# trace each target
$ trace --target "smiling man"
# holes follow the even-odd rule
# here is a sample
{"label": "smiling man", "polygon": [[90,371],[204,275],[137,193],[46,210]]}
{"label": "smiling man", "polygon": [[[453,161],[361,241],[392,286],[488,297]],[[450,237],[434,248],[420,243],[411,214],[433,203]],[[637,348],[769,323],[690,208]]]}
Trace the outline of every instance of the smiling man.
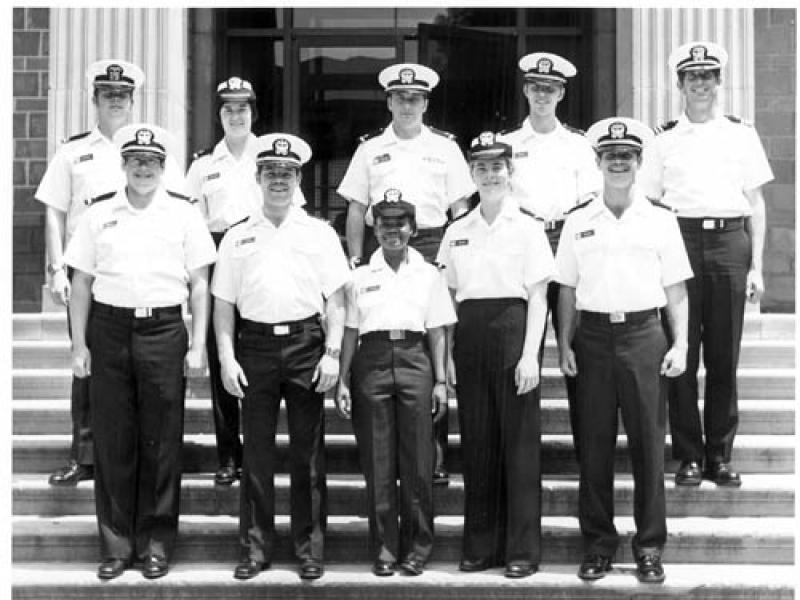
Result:
{"label": "smiling man", "polygon": [[[212,287],[215,298],[214,319],[223,385],[230,394],[241,399],[243,446],[239,536],[241,556],[233,577],[248,580],[269,567],[276,543],[274,477],[277,456],[275,442],[280,403],[285,398],[289,431],[289,457],[291,480],[291,529],[295,553],[300,562],[300,578],[316,579],[322,576],[326,502],[323,394],[337,382],[344,315],[344,285],[351,275],[335,230],[292,204],[301,179],[301,166],[311,159],[311,149],[305,141],[291,134],[277,133],[260,137],[256,176],[264,204],[245,221],[230,230],[221,241]],[[234,339],[234,317],[236,309],[241,316],[239,334]],[[322,328],[322,313],[326,315],[326,328]]]}
{"label": "smiling man", "polygon": [[[559,309],[560,313],[559,344],[561,370],[577,379],[576,405],[581,443],[578,512],[585,554],[577,576],[587,581],[605,577],[620,541],[614,525],[614,460],[619,412],[623,417],[634,480],[634,517],[637,529],[631,543],[640,582],[661,583],[665,577],[660,557],[667,536],[664,491],[665,377],[678,377],[685,368],[687,307],[685,282],[692,274],[675,217],[662,205],[651,204],[634,184],[642,159],[642,148],[651,133],[640,121],[615,116],[592,125],[587,134],[595,149],[604,184],[601,196],[574,208],[566,219],[556,257],[560,287]],[[669,346],[659,318],[663,307],[674,334]]]}
{"label": "smiling man", "polygon": [[[689,342],[686,373],[670,383],[669,412],[673,457],[681,462],[674,479],[677,485],[698,486],[704,477],[721,486],[740,487],[742,479],[731,464],[732,448],[738,424],[737,370],[746,299],[757,303],[764,291],[762,265],[766,220],[762,187],[774,177],[755,129],[738,118],[719,114],[717,98],[728,56],[723,48],[712,42],[696,41],[679,46],[669,57],[670,70],[675,72],[685,111],[679,118],[662,126],[648,151],[642,174],[643,189],[649,197],[659,199],[676,212],[695,276],[687,285],[689,300]],[[701,344],[706,372],[702,420],[698,403],[698,373]]]}

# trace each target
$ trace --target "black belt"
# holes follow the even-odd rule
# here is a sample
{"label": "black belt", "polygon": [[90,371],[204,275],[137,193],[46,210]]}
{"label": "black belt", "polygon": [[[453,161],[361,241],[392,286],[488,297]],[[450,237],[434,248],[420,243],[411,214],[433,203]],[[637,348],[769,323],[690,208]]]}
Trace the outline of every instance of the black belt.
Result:
{"label": "black belt", "polygon": [[368,341],[421,341],[424,337],[424,333],[416,331],[406,330],[380,330],[366,333],[360,336],[361,342]]}
{"label": "black belt", "polygon": [[740,229],[744,222],[745,217],[740,216],[738,217],[706,217],[698,218],[678,217],[679,226],[683,229],[690,230],[713,231],[730,231]]}
{"label": "black belt", "polygon": [[153,318],[158,319],[167,316],[180,315],[182,311],[181,305],[168,306],[164,307],[140,307],[134,308],[113,306],[93,300],[91,310],[99,314],[106,314],[121,318],[128,319]]}
{"label": "black belt", "polygon": [[295,334],[304,330],[307,325],[319,323],[319,315],[315,314],[311,316],[300,320],[275,323],[264,323],[242,318],[240,323],[242,331],[249,331],[270,337],[281,337]]}
{"label": "black belt", "polygon": [[628,312],[612,312],[608,313],[602,312],[584,311],[580,311],[580,319],[598,323],[609,323],[613,324],[636,323],[644,321],[653,316],[659,316],[659,309],[655,308],[645,310]]}

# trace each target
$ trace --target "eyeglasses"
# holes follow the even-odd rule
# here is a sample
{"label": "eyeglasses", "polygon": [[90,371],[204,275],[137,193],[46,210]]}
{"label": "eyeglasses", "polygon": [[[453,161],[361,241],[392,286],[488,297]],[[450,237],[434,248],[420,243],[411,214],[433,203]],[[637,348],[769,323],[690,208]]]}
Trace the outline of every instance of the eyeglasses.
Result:
{"label": "eyeglasses", "polygon": [[609,162],[620,161],[629,162],[634,160],[638,157],[638,153],[634,151],[607,151],[601,153],[601,158]]}
{"label": "eyeglasses", "polygon": [[552,84],[540,83],[536,82],[532,82],[528,84],[530,92],[537,94],[551,95],[556,93],[562,89],[560,86]]}
{"label": "eyeglasses", "polygon": [[127,165],[131,165],[135,167],[155,168],[162,165],[162,159],[155,157],[126,157],[125,162]]}
{"label": "eyeglasses", "polygon": [[104,90],[98,92],[99,98],[110,101],[116,99],[124,100],[132,98],[132,92],[129,90]]}
{"label": "eyeglasses", "polygon": [[717,75],[715,71],[709,70],[699,70],[697,71],[687,71],[685,74],[685,79],[690,82],[703,81],[709,81],[715,79]]}

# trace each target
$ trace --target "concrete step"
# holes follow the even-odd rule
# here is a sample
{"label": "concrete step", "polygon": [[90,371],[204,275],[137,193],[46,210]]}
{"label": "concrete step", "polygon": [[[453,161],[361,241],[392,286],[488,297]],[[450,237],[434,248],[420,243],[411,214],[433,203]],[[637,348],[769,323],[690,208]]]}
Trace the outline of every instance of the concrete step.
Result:
{"label": "concrete step", "polygon": [[[697,488],[675,486],[671,472],[665,478],[667,513],[670,517],[765,517],[769,516],[790,517],[794,515],[795,489],[795,474],[768,475],[750,474],[744,477],[742,487],[738,489],[719,487],[706,480]],[[94,514],[93,481],[85,481],[74,487],[56,487],[48,485],[46,474],[15,474],[12,483],[13,515],[57,516]],[[206,515],[239,515],[239,485],[224,487],[214,485],[212,474],[186,474],[182,481],[181,510],[183,514]],[[334,474],[328,477],[328,511],[330,515],[366,514],[365,484],[361,474]],[[578,476],[546,476],[542,482],[542,511],[545,516],[577,515]],[[463,479],[459,474],[452,474],[449,486],[434,486],[434,506],[438,515],[463,515],[464,490]],[[629,474],[620,474],[615,480],[615,514],[622,516],[631,515],[633,508],[633,480]],[[275,476],[277,514],[289,514],[289,475]]]}
{"label": "concrete step", "polygon": [[[59,339],[29,340],[14,340],[12,347],[12,364],[15,369],[45,368],[50,369],[70,369],[70,342],[65,336]],[[793,340],[779,340],[745,339],[742,344],[739,364],[740,368],[762,367],[783,368],[793,368],[795,364],[795,345]],[[558,353],[554,339],[547,339],[542,365],[547,368],[558,368]]]}
{"label": "concrete step", "polygon": [[[738,393],[741,398],[775,399],[795,399],[795,368],[740,368],[738,372]],[[70,369],[38,369],[12,369],[12,398],[20,399],[69,398],[72,375]],[[563,378],[559,370],[555,368],[543,368],[542,373],[541,396],[546,399],[565,397]],[[187,388],[187,398],[210,398],[208,378],[189,378]],[[705,376],[703,371],[699,375],[699,388],[703,394]]]}
{"label": "concrete step", "polygon": [[[39,434],[43,435],[68,433],[71,429],[70,399],[27,399],[12,401],[13,434]],[[738,431],[739,435],[793,435],[795,428],[795,402],[791,400],[739,400],[740,421]],[[186,434],[201,433],[211,434],[215,432],[210,399],[188,399],[185,404],[184,428]],[[543,434],[570,434],[571,430],[566,399],[544,399],[541,404],[541,426]],[[333,400],[327,399],[325,403],[326,431],[331,434],[352,434],[352,423],[337,415]],[[449,433],[459,433],[459,426],[457,401],[451,400],[449,407]],[[287,432],[285,406],[281,404],[279,431]],[[620,422],[620,433],[625,430]]]}
{"label": "concrete step", "polygon": [[[62,312],[26,313],[17,313],[13,315],[12,326],[12,339],[17,340],[30,339],[67,339],[66,314]],[[772,339],[795,340],[796,318],[794,314],[786,313],[759,313],[749,311],[745,313],[743,332],[743,339]],[[548,324],[547,333],[548,337],[553,338],[553,328]],[[186,318],[186,323],[190,323],[190,318]]]}
{"label": "concrete step", "polygon": [[[668,538],[664,552],[664,561],[731,563],[742,564],[791,564],[794,559],[794,518],[726,518],[687,517],[668,519]],[[14,562],[90,562],[98,559],[99,549],[96,518],[92,515],[58,517],[14,516],[12,520],[13,533],[12,548]],[[230,516],[181,515],[174,560],[176,564],[187,561],[221,561],[234,565],[239,556],[238,537],[238,518]],[[351,516],[331,516],[328,520],[325,548],[326,562],[356,562],[371,563],[366,518]],[[576,517],[542,517],[543,562],[547,564],[577,562],[582,555],[582,542]],[[436,543],[432,560],[454,562],[459,561],[463,520],[460,516],[440,516],[435,519]],[[290,562],[293,553],[287,516],[277,516],[276,521],[278,535],[273,560]],[[630,543],[635,528],[632,517],[616,517],[615,523],[621,538],[617,556],[619,562],[632,562]]]}
{"label": "concrete step", "polygon": [[739,565],[665,563],[666,581],[661,585],[641,584],[635,579],[633,563],[618,563],[605,579],[589,584],[576,578],[577,561],[542,565],[540,572],[531,577],[519,580],[505,579],[500,568],[480,573],[460,573],[453,562],[432,562],[420,577],[399,576],[379,578],[369,573],[369,564],[352,562],[328,565],[324,577],[312,583],[299,581],[294,562],[280,562],[247,583],[232,579],[233,563],[187,561],[174,563],[166,576],[157,580],[145,580],[138,569],[131,569],[112,582],[102,582],[96,578],[97,563],[91,561],[68,563],[15,563],[11,576],[14,598],[21,600],[50,600],[57,598],[68,600],[139,600],[156,598],[174,600],[247,600],[267,598],[279,600],[364,600],[378,598],[385,600],[433,599],[440,600],[588,600],[609,600],[659,598],[718,600],[788,600],[794,597],[796,568],[789,565]]}
{"label": "concrete step", "polygon": [[[794,461],[795,449],[793,436],[753,436],[743,435],[737,437],[732,456],[732,461],[741,473],[790,473],[794,471]],[[13,473],[46,473],[63,465],[70,446],[70,435],[14,435],[12,443]],[[543,435],[541,455],[543,473],[548,474],[562,474],[577,473],[571,435]],[[190,434],[184,436],[183,466],[186,473],[212,472],[218,468],[214,436],[206,434]],[[358,471],[358,457],[354,436],[328,434],[326,438],[326,452],[328,473],[353,473]],[[450,435],[447,462],[451,472],[461,472],[460,439],[458,435]],[[630,472],[631,468],[627,449],[625,435],[618,438],[615,466],[617,473]],[[288,435],[278,434],[277,439],[277,472],[288,472],[287,465]],[[668,435],[665,441],[665,457],[667,461],[667,472],[674,470],[677,465],[671,458],[671,441]]]}

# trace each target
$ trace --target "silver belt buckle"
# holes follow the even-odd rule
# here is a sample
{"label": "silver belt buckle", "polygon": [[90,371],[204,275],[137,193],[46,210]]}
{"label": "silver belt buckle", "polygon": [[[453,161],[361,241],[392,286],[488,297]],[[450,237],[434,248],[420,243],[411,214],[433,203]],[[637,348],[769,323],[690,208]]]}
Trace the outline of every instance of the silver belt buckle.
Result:
{"label": "silver belt buckle", "polygon": [[704,219],[702,222],[702,228],[705,230],[714,230],[716,227],[716,219]]}
{"label": "silver belt buckle", "polygon": [[624,323],[626,319],[624,312],[613,312],[609,313],[609,323]]}
{"label": "silver belt buckle", "polygon": [[405,331],[403,330],[390,330],[389,333],[389,339],[393,341],[397,340],[401,340],[405,339]]}
{"label": "silver belt buckle", "polygon": [[148,307],[138,307],[134,309],[134,318],[148,318],[152,316],[152,308]]}
{"label": "silver belt buckle", "polygon": [[290,331],[290,328],[288,324],[273,325],[273,335],[278,336],[282,336],[289,335]]}

